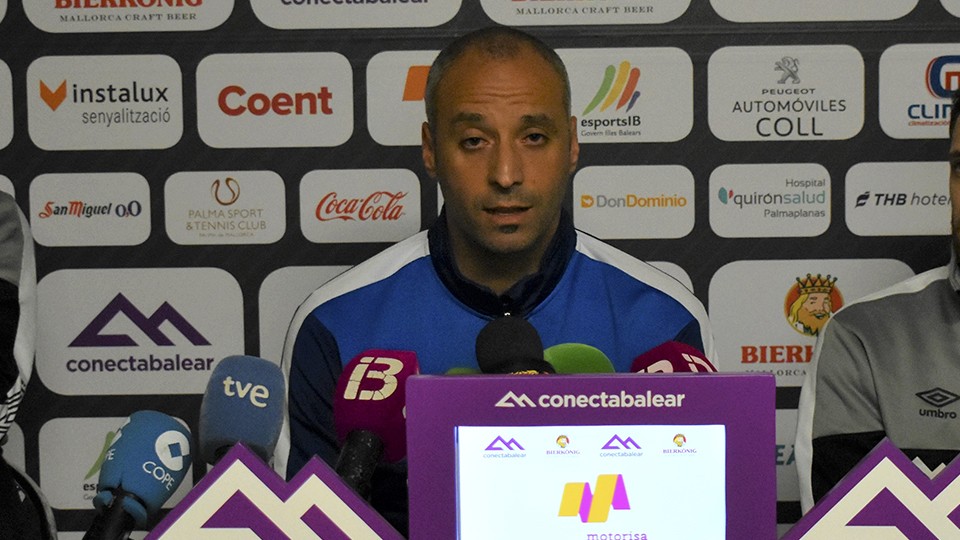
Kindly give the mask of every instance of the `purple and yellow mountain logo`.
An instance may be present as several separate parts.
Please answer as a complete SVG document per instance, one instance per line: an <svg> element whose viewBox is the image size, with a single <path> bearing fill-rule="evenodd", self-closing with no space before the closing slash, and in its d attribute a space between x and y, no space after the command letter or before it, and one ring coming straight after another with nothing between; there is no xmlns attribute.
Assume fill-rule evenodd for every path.
<svg viewBox="0 0 960 540"><path fill-rule="evenodd" d="M630 506L623 479L622 474L603 474L598 476L595 487L595 491L591 492L590 484L585 482L570 482L565 485L558 516L563 517L579 516L582 523L603 523L607 521L610 510L629 510Z"/></svg>
<svg viewBox="0 0 960 540"><path fill-rule="evenodd" d="M599 111L603 112L616 102L615 110L620 110L626 107L622 112L628 112L633 108L641 93L637 89L640 76L640 69L632 66L628 61L622 61L618 68L613 65L607 66L603 79L594 97L584 110L583 116L588 115L599 107Z"/></svg>

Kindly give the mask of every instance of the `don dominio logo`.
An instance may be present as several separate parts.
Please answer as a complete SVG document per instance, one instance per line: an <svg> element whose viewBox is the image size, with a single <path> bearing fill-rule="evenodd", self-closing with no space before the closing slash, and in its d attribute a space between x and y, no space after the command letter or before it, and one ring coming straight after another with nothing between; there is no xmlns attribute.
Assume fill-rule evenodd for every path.
<svg viewBox="0 0 960 540"><path fill-rule="evenodd" d="M210 373L219 359L239 352L243 342L243 304L239 285L231 275L220 269L205 268L171 269L125 269L61 270L47 275L38 285L38 329L37 370L46 385L57 392L70 395L185 393L203 393Z"/></svg>
<svg viewBox="0 0 960 540"><path fill-rule="evenodd" d="M171 57L160 55L120 56L62 56L42 57L34 61L27 70L28 126L31 138L38 147L47 150L161 149L171 147L179 141L183 130L182 74L179 65Z"/></svg>
<svg viewBox="0 0 960 540"><path fill-rule="evenodd" d="M331 468L315 457L287 484L244 446L238 444L206 475L181 503L176 506L145 538L152 540L190 538L200 538L210 535L248 535L252 537L309 539L324 538L361 538L375 540L402 540L401 536L378 514L336 475Z"/></svg>
<svg viewBox="0 0 960 540"><path fill-rule="evenodd" d="M344 144L353 132L353 89L352 70L348 60L338 53L311 53L218 54L203 58L197 69L197 98L198 126L201 138L209 145L218 148L245 147L329 147Z"/></svg>
<svg viewBox="0 0 960 540"><path fill-rule="evenodd" d="M630 505L622 474L603 474L598 476L593 490L588 482L570 482L565 485L558 515L560 517L568 517L579 516L582 523L603 523L607 521L611 510L630 510Z"/></svg>

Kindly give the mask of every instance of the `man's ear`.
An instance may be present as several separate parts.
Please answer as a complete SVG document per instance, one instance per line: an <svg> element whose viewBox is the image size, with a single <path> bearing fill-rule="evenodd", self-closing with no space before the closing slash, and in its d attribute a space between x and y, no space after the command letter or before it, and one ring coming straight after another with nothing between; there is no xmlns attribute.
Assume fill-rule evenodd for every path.
<svg viewBox="0 0 960 540"><path fill-rule="evenodd" d="M427 174L432 178L436 179L436 155L434 142L430 125L426 122L423 122L421 129L422 151L422 157Z"/></svg>
<svg viewBox="0 0 960 540"><path fill-rule="evenodd" d="M575 116L572 116L570 120L570 161L569 174L572 175L575 171L577 167L579 156L579 144L577 134L577 120Z"/></svg>

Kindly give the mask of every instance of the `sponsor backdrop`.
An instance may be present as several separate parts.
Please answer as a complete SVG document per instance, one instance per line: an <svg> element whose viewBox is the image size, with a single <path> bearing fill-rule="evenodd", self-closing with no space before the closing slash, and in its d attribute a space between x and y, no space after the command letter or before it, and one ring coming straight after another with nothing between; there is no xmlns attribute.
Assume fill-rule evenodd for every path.
<svg viewBox="0 0 960 540"><path fill-rule="evenodd" d="M948 260L949 211L946 128L949 91L960 84L960 0L870 0L858 2L763 0L0 0L0 189L12 193L29 217L38 247L39 331L36 370L5 454L42 484L66 538L79 536L93 518L90 501L105 446L124 417L139 409L161 409L196 430L202 393L211 369L227 354L254 354L278 362L286 323L303 296L329 278L433 222L441 202L435 184L424 175L418 146L426 69L443 44L471 29L492 24L523 27L557 47L570 72L582 159L567 202L579 227L679 277L703 300L714 323L721 371L766 371L777 374L777 511L781 532L800 517L792 448L799 390L818 330L832 312L866 294ZM195 467L184 491L204 474Z"/></svg>

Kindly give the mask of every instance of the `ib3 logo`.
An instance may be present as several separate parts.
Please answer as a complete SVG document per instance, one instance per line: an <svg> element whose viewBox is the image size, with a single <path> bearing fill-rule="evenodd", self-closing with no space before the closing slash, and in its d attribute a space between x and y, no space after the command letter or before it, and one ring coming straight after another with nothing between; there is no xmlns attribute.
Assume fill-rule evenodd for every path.
<svg viewBox="0 0 960 540"><path fill-rule="evenodd" d="M630 506L622 474L602 474L597 477L595 490L591 491L590 484L585 482L570 482L565 485L558 516L563 517L579 516L582 523L603 523L607 521L610 510L629 510Z"/></svg>

